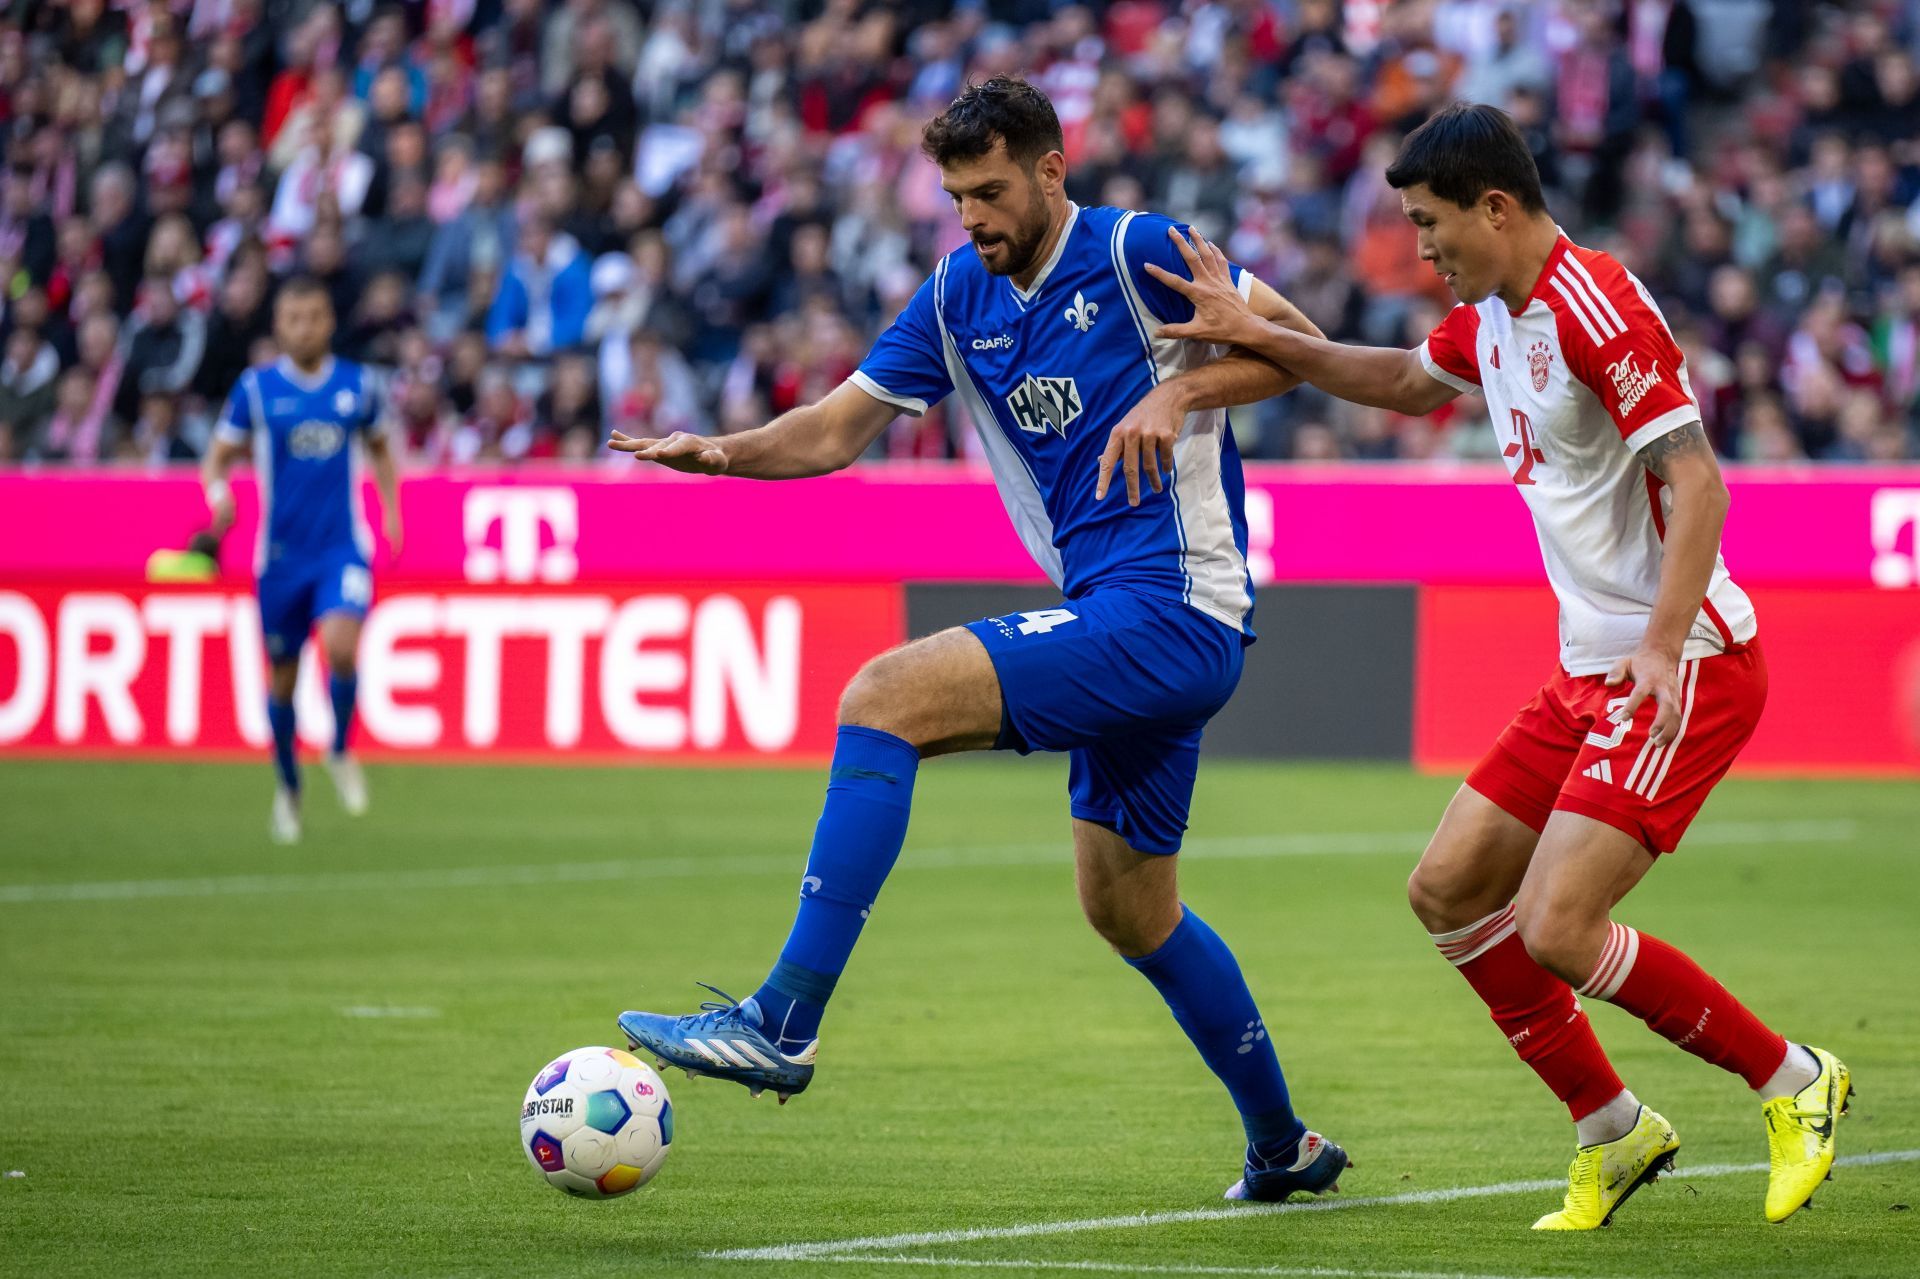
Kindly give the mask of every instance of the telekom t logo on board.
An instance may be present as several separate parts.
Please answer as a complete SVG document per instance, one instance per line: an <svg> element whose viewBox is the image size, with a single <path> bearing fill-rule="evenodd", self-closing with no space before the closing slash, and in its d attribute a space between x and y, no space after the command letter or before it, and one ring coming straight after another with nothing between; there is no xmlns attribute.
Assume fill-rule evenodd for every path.
<svg viewBox="0 0 1920 1279"><path fill-rule="evenodd" d="M1920 489L1883 489L1873 494L1870 511L1871 536L1875 552L1871 567L1871 578L1879 588L1898 589L1920 586Z"/></svg>
<svg viewBox="0 0 1920 1279"><path fill-rule="evenodd" d="M463 530L466 547L465 579L478 583L572 582L579 574L575 548L579 535L578 497L571 488L515 487L474 487L463 502ZM497 526L497 539L491 535Z"/></svg>

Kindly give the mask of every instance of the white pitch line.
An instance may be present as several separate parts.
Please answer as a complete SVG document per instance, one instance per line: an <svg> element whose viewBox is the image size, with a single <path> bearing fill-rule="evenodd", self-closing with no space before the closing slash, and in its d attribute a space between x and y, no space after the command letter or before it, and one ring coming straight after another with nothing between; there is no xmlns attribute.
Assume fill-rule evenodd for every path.
<svg viewBox="0 0 1920 1279"><path fill-rule="evenodd" d="M361 1019L433 1019L441 1016L441 1009L429 1006L397 1006L357 1005L341 1007L339 1011L342 1016Z"/></svg>
<svg viewBox="0 0 1920 1279"><path fill-rule="evenodd" d="M524 886L647 878L652 880L752 874L798 874L805 856L795 854L660 858L375 871L239 875L115 881L77 881L0 885L0 905L303 894L368 891L383 892ZM1185 843L1186 855L1199 861L1386 854L1417 855L1431 834L1422 830L1401 832L1339 832L1190 838ZM907 849L901 861L904 868L953 869L1070 864L1069 843L1058 841ZM1764 823L1707 823L1690 830L1687 845L1714 844L1745 846L1849 842L1858 837L1858 823L1849 820Z"/></svg>
<svg viewBox="0 0 1920 1279"><path fill-rule="evenodd" d="M916 1247L1236 1219L1281 1214L1443 1203L1486 1197L1563 1189L1565 1179L1514 1181L1487 1185L1427 1190L1384 1196L1318 1199L1274 1204L1250 1204L1232 1208L1210 1208L1031 1223L1011 1226L920 1232L714 1251L701 1254L708 1259L788 1261L797 1260L840 1260L861 1253ZM1768 1171L1768 1163L1716 1164L1682 1168L1669 1176L1686 1180ZM1836 1166L1859 1166L1920 1161L1920 1149L1840 1157Z"/></svg>
<svg viewBox="0 0 1920 1279"><path fill-rule="evenodd" d="M1277 1276L1295 1279L1561 1279L1565 1277L1519 1276L1404 1270L1356 1269L1337 1267L1172 1265L1070 1260L1061 1261L978 1259L900 1255L834 1255L811 1260L860 1264L918 1265L945 1268L957 1268L1140 1274L1179 1276Z"/></svg>

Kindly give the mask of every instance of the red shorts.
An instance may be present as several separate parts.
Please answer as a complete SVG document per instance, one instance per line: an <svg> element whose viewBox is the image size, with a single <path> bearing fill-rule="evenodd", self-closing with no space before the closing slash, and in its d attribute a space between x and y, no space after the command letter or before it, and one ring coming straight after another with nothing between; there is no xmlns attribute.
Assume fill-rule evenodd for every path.
<svg viewBox="0 0 1920 1279"><path fill-rule="evenodd" d="M1650 698L1642 704L1631 723L1616 726L1608 716L1626 702L1631 687L1607 688L1603 676L1572 676L1561 670L1525 705L1466 779L1470 787L1536 831L1543 830L1552 810L1565 810L1605 822L1636 838L1654 854L1671 851L1754 731L1766 699L1768 669L1756 643L1726 653L1683 662L1679 674L1681 720L1675 737L1664 747L1653 747L1647 736L1658 708Z"/></svg>

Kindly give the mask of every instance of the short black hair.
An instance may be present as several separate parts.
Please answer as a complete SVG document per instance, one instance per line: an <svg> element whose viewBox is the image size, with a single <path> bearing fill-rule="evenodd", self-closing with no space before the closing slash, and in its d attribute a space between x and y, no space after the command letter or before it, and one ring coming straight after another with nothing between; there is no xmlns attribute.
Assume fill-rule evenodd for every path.
<svg viewBox="0 0 1920 1279"><path fill-rule="evenodd" d="M1003 140L1010 159L1029 169L1049 152L1064 149L1062 129L1050 100L1039 90L1019 77L997 76L967 87L942 114L928 123L923 130L922 151L931 161L943 166L955 161L979 159L991 152L997 140Z"/></svg>
<svg viewBox="0 0 1920 1279"><path fill-rule="evenodd" d="M332 297L325 284L316 277L309 274L296 274L282 284L276 294L276 300L283 298L318 295L331 303Z"/></svg>
<svg viewBox="0 0 1920 1279"><path fill-rule="evenodd" d="M1457 102L1442 109L1408 135L1385 177L1395 190L1425 184L1439 197L1470 209L1488 190L1500 190L1513 197L1529 213L1545 213L1546 204L1537 166L1523 137L1507 113L1491 105Z"/></svg>

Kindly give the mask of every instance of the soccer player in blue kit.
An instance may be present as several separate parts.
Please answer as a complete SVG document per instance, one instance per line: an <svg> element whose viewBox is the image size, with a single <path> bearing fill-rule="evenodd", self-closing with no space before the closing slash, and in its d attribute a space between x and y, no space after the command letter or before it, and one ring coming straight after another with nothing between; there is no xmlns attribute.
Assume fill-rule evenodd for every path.
<svg viewBox="0 0 1920 1279"><path fill-rule="evenodd" d="M347 749L357 690L357 650L361 626L372 599L372 541L361 504L360 459L362 445L372 460L391 554L398 554L403 539L394 462L385 431L384 397L370 370L328 354L335 323L329 294L318 281L299 277L283 285L274 302L274 336L282 355L273 365L244 371L232 391L204 463L203 482L216 529L224 530L234 515L227 470L251 448L260 481L262 507L255 567L262 626L271 670L268 709L277 778L269 831L276 842L290 844L300 839L300 777L296 757L294 695L300 652L317 623L329 668L329 689L335 722L332 746L324 760L346 811L359 816L369 805L363 771Z"/></svg>
<svg viewBox="0 0 1920 1279"><path fill-rule="evenodd" d="M825 474L851 465L901 411L917 414L952 393L968 407L1016 530L1065 597L1057 608L991 618L915 641L871 660L845 689L824 811L817 826L794 925L777 963L752 997L681 1016L628 1011L618 1021L630 1043L670 1065L789 1097L812 1081L821 1015L906 835L912 790L922 758L989 748L1070 752L1070 803L1078 896L1092 927L1155 986L1239 1110L1248 1139L1242 1176L1227 1197L1271 1201L1333 1190L1349 1158L1297 1119L1268 1031L1230 949L1177 895L1176 868L1205 725L1233 693L1252 634L1241 468L1222 406L1285 392L1295 381L1271 365L1226 349L1156 338L1159 327L1191 317L1191 305L1145 273L1146 262L1180 270L1166 218L1068 202L1060 125L1046 97L1018 79L996 78L969 88L923 134L971 242L947 256L851 377L828 395L759 429L723 437L612 438L611 447L682 472L781 480ZM1141 405L1187 411L1173 448L1102 458L1111 431ZM1270 289L1241 271L1237 281L1260 314L1316 334L1312 324ZM1105 500L1115 475L1123 476L1129 501Z"/></svg>

